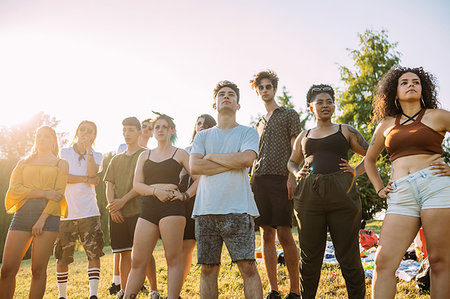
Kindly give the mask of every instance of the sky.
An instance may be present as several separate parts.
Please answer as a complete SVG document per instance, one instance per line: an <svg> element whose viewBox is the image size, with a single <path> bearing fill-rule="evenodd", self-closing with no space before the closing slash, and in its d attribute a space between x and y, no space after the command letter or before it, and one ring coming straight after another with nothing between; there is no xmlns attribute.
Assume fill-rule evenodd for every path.
<svg viewBox="0 0 450 299"><path fill-rule="evenodd" d="M27 120L40 111L60 120L57 132L67 132L71 141L79 123L85 119L94 121L98 127L96 150L104 153L116 150L123 141L121 121L126 117L135 116L142 120L154 117L153 110L173 116L177 126L178 136L177 146L184 147L189 144L196 118L202 113L217 114L212 108L214 86L221 80L231 80L241 88L241 108L237 114L237 122L246 125L265 110L262 102L251 88L249 82L255 73L265 69L271 69L277 72L280 78L278 95L284 85L288 90L296 109L306 109L305 96L308 89L313 83L328 83L338 89L345 87L339 78L338 65L353 66L348 49L358 49L358 34L367 30L387 30L390 42L398 42L397 50L401 52L402 65L415 67L422 66L437 77L440 87L439 98L443 108L450 109L450 63L448 57L450 50L450 2L445 0L417 1L361 0L339 1L268 0L184 1L50 0L0 0L0 126L11 126Z"/></svg>

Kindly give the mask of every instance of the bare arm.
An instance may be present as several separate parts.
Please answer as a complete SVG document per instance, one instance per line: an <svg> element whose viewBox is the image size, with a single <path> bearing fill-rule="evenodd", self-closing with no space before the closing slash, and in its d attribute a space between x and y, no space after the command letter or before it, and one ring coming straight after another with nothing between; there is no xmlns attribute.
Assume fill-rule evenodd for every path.
<svg viewBox="0 0 450 299"><path fill-rule="evenodd" d="M377 127L374 133L370 144L365 157L364 164L366 172L375 189L379 197L388 197L387 194L388 192L392 191L390 186L385 187L382 181L376 165L377 159L381 152L384 148L385 138L384 133L385 129L385 121L383 120Z"/></svg>
<svg viewBox="0 0 450 299"><path fill-rule="evenodd" d="M287 164L287 167L291 175L292 174L296 179L300 178L300 173L301 171L300 166L303 162L304 160L302 148L302 141L306 133L304 132L300 133L295 140L293 145L293 149L291 155Z"/></svg>
<svg viewBox="0 0 450 299"><path fill-rule="evenodd" d="M230 169L237 169L250 167L257 156L253 150L245 150L244 152L230 153L224 154L212 153L208 154L203 158L213 162L214 162Z"/></svg>
<svg viewBox="0 0 450 299"><path fill-rule="evenodd" d="M294 194L297 184L295 176L289 171L287 182L288 198L288 199L292 200L294 198ZM296 136L292 136L291 141L291 148L293 151L294 143L295 145Z"/></svg>
<svg viewBox="0 0 450 299"><path fill-rule="evenodd" d="M189 163L190 167L191 174L196 175L213 175L225 172L230 170L230 169L224 166L206 159L200 154L195 153L190 155Z"/></svg>
<svg viewBox="0 0 450 299"><path fill-rule="evenodd" d="M360 132L351 126L349 125L345 125L349 133L349 142L351 150L356 153L364 157L367 152L369 145ZM359 164L355 167L355 171L353 175L358 176L364 173L365 171L364 162L364 158L363 158Z"/></svg>

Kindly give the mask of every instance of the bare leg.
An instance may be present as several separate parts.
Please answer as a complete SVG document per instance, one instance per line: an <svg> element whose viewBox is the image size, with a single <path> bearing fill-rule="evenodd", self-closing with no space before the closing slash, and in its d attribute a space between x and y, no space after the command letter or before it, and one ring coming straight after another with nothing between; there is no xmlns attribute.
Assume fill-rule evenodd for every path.
<svg viewBox="0 0 450 299"><path fill-rule="evenodd" d="M426 209L421 211L422 226L423 226L431 272L431 294L432 298L448 298L450 291L450 241L449 237L450 227L450 208L444 208L440 209Z"/></svg>
<svg viewBox="0 0 450 299"><path fill-rule="evenodd" d="M178 298L182 288L184 271L184 264L182 252L183 236L186 219L184 216L169 216L160 220L159 227L164 248L164 250L168 268L168 295L167 299L176 299Z"/></svg>
<svg viewBox="0 0 450 299"><path fill-rule="evenodd" d="M29 298L43 298L45 292L47 277L47 267L49 259L52 253L53 246L58 235L58 232L43 231L42 234L34 238L32 247L31 260L32 265L31 266L32 274L31 285L30 289Z"/></svg>
<svg viewBox="0 0 450 299"><path fill-rule="evenodd" d="M276 231L273 227L269 226L261 226L262 234L263 257L267 275L270 284L271 290L278 291L277 276L277 261L278 261L275 242L275 235ZM298 272L298 266L297 269Z"/></svg>
<svg viewBox="0 0 450 299"><path fill-rule="evenodd" d="M259 274L256 265L254 261L236 261L244 281L244 290L245 298L263 298L262 286Z"/></svg>
<svg viewBox="0 0 450 299"><path fill-rule="evenodd" d="M218 298L218 277L219 273L220 265L210 265L202 264L201 274L200 289L200 297L206 299L213 299Z"/></svg>
<svg viewBox="0 0 450 299"><path fill-rule="evenodd" d="M279 240L283 248L284 252L285 261L289 275L290 279L290 292L292 292L299 295L300 293L299 263L299 253L294 239L292 234L291 227L287 226L277 226L277 232Z"/></svg>
<svg viewBox="0 0 450 299"><path fill-rule="evenodd" d="M144 219L139 218L136 225L132 253L131 270L129 274L125 291L125 298L135 298L142 286L145 279L146 266L149 258L149 252L152 253L159 237L159 233L158 226Z"/></svg>
<svg viewBox="0 0 450 299"><path fill-rule="evenodd" d="M375 262L375 267L374 276L372 284L372 298L394 298L396 291L396 283L395 272L399 265L403 256L415 237L419 229L420 221L418 217L395 214L386 214L381 230L379 245L376 253Z"/></svg>
<svg viewBox="0 0 450 299"><path fill-rule="evenodd" d="M183 283L188 275L191 267L192 261L192 253L194 249L196 242L195 240L191 239L186 239L188 240L183 240L183 254L184 268L184 272Z"/></svg>
<svg viewBox="0 0 450 299"><path fill-rule="evenodd" d="M116 255L120 255L120 281L121 289L125 290L127 283L128 275L130 271L131 267L131 251L126 251L118 254Z"/></svg>
<svg viewBox="0 0 450 299"><path fill-rule="evenodd" d="M27 250L30 245L32 238L31 232L17 231L8 231L4 249L1 269L0 284L0 299L12 299L14 294L15 289L16 275L20 267L20 264Z"/></svg>
<svg viewBox="0 0 450 299"><path fill-rule="evenodd" d="M156 267L156 263L153 254L151 254L149 259L147 263L146 272L147 277L149 281L151 290L158 290L157 286Z"/></svg>

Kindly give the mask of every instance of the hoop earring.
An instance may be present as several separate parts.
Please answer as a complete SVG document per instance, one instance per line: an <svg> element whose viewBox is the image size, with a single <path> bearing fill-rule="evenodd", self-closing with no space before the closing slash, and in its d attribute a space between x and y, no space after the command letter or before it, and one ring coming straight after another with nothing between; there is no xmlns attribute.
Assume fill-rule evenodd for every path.
<svg viewBox="0 0 450 299"><path fill-rule="evenodd" d="M426 108L425 102L424 101L422 96L420 99L421 106L424 108Z"/></svg>
<svg viewBox="0 0 450 299"><path fill-rule="evenodd" d="M395 99L394 103L395 103L396 108L399 110L401 110L401 106L399 104L398 99Z"/></svg>

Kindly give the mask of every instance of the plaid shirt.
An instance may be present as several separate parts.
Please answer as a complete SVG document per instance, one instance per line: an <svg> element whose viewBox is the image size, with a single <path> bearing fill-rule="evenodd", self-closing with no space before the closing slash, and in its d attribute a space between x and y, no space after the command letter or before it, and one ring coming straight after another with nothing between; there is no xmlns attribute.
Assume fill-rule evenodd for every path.
<svg viewBox="0 0 450 299"><path fill-rule="evenodd" d="M291 139L299 134L301 130L299 116L295 110L289 108L279 107L274 110L268 121L263 117L260 118L255 127L260 137L259 142L259 155L253 166L254 175L275 175L288 176L289 172L287 168L287 163L292 151L291 144Z"/></svg>

